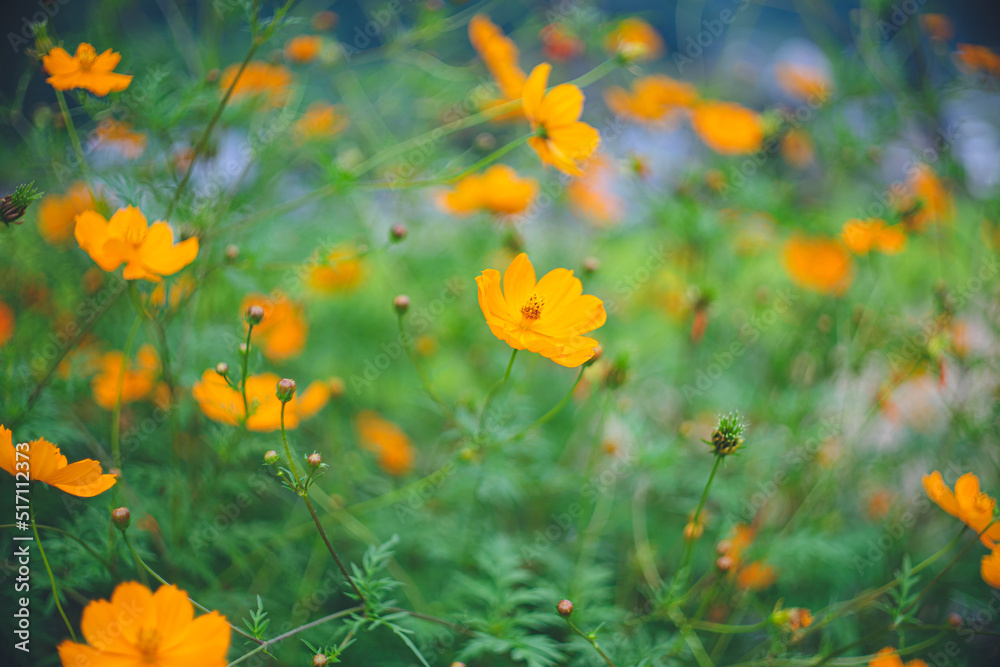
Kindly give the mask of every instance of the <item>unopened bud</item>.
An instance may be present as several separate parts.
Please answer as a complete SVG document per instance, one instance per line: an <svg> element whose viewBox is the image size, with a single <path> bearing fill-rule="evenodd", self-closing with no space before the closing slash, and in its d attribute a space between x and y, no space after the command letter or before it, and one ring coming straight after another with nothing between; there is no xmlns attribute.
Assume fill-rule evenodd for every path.
<svg viewBox="0 0 1000 667"><path fill-rule="evenodd" d="M723 572L727 572L731 570L734 564L733 559L729 556L723 556L719 557L716 561L716 567L719 571Z"/></svg>
<svg viewBox="0 0 1000 667"><path fill-rule="evenodd" d="M408 230L406 226L400 223L397 223L392 226L390 230L390 237L392 241L397 242L402 240L408 235Z"/></svg>
<svg viewBox="0 0 1000 667"><path fill-rule="evenodd" d="M701 523L688 522L683 529L683 535L686 540L696 540L700 538L704 530L704 525Z"/></svg>
<svg viewBox="0 0 1000 667"><path fill-rule="evenodd" d="M586 363L587 366L591 365L596 362L602 357L603 353L603 349L601 345L598 345L593 348L593 355Z"/></svg>
<svg viewBox="0 0 1000 667"><path fill-rule="evenodd" d="M567 618L571 615L574 609L574 605L571 601L567 599L563 599L557 603L557 611L561 617Z"/></svg>
<svg viewBox="0 0 1000 667"><path fill-rule="evenodd" d="M215 367L215 372L219 375L224 377L228 375L229 368L227 363L223 362L219 362Z"/></svg>
<svg viewBox="0 0 1000 667"><path fill-rule="evenodd" d="M732 547L731 541L727 540L722 540L716 544L716 553L719 555L724 555L728 554Z"/></svg>
<svg viewBox="0 0 1000 667"><path fill-rule="evenodd" d="M320 653L313 656L312 661L312 665L315 667L325 667L328 663L328 659L325 655Z"/></svg>
<svg viewBox="0 0 1000 667"><path fill-rule="evenodd" d="M131 521L131 515L130 510L126 507L120 507L113 510L111 514L112 522L117 529L124 532L130 525Z"/></svg>
<svg viewBox="0 0 1000 667"><path fill-rule="evenodd" d="M108 470L108 474L120 479L123 477L122 472L118 467L113 467Z"/></svg>
<svg viewBox="0 0 1000 667"><path fill-rule="evenodd" d="M484 132L476 136L474 142L477 148L484 151L490 151L496 148L497 142L496 138L492 133Z"/></svg>
<svg viewBox="0 0 1000 667"><path fill-rule="evenodd" d="M226 245L225 253L226 259L230 262L234 262L238 258L240 253L240 249L237 245L233 244Z"/></svg>
<svg viewBox="0 0 1000 667"><path fill-rule="evenodd" d="M319 453L314 452L307 457L307 462L310 467L314 468L318 468L322 463L322 459Z"/></svg>
<svg viewBox="0 0 1000 667"><path fill-rule="evenodd" d="M462 662L458 661L453 661L455 662L451 663L450 667L466 667L466 664Z"/></svg>
<svg viewBox="0 0 1000 667"><path fill-rule="evenodd" d="M220 69L216 68L208 70L205 77L207 83L215 83L219 79L220 73Z"/></svg>
<svg viewBox="0 0 1000 667"><path fill-rule="evenodd" d="M948 625L954 628L958 628L962 626L964 622L962 616L955 612L948 613L947 619Z"/></svg>
<svg viewBox="0 0 1000 667"><path fill-rule="evenodd" d="M270 450L266 452L263 458L265 464L269 465L273 465L278 461L279 457L278 453L274 450Z"/></svg>
<svg viewBox="0 0 1000 667"><path fill-rule="evenodd" d="M588 257L583 260L582 267L585 274L591 274L597 271L600 267L600 263L598 259L594 257Z"/></svg>
<svg viewBox="0 0 1000 667"><path fill-rule="evenodd" d="M331 394L334 398L339 398L344 395L346 388L346 383L341 377L333 377L328 382L329 387Z"/></svg>
<svg viewBox="0 0 1000 667"><path fill-rule="evenodd" d="M252 326L260 323L264 317L264 309L259 305L255 304L249 306L246 311L245 316L246 321Z"/></svg>
<svg viewBox="0 0 1000 667"><path fill-rule="evenodd" d="M410 300L408 296L404 295L398 295L393 302L394 307L398 314L402 315L406 313L408 309L410 304Z"/></svg>
<svg viewBox="0 0 1000 667"><path fill-rule="evenodd" d="M246 343L240 343L238 349L240 354L242 355L246 355L248 351L248 347Z"/></svg>
<svg viewBox="0 0 1000 667"><path fill-rule="evenodd" d="M296 388L296 384L294 380L286 378L281 380L277 384L276 394L280 401L284 403L292 400L294 396Z"/></svg>

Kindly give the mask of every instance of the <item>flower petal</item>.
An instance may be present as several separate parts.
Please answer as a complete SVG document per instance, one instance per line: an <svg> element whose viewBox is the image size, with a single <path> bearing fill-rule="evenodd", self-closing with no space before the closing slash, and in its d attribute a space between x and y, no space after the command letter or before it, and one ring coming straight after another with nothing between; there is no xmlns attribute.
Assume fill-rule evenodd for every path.
<svg viewBox="0 0 1000 667"><path fill-rule="evenodd" d="M522 93L522 99L524 114L533 124L537 122L551 68L548 63L541 63L533 69L524 85Z"/></svg>
<svg viewBox="0 0 1000 667"><path fill-rule="evenodd" d="M540 122L544 123L549 130L558 126L570 124L578 120L582 112L585 97L579 87L571 84L562 84L555 87L544 96L537 113Z"/></svg>
<svg viewBox="0 0 1000 667"><path fill-rule="evenodd" d="M512 309L519 309L530 297L536 286L536 276L532 265L526 254L522 252L516 256L506 270L503 277L503 294L506 301Z"/></svg>

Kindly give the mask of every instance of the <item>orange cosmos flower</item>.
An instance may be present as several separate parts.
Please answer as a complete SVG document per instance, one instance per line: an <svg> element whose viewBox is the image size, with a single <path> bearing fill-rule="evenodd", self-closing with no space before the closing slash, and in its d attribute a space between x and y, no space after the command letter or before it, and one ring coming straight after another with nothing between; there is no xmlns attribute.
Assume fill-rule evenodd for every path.
<svg viewBox="0 0 1000 667"><path fill-rule="evenodd" d="M868 667L927 667L927 665L923 660L917 659L911 660L904 664L895 649L891 647L885 647L879 651L873 659L869 661Z"/></svg>
<svg viewBox="0 0 1000 667"><path fill-rule="evenodd" d="M254 98L271 108L282 106L285 102L288 96L292 78L291 72L285 67L281 65L274 65L260 61L251 61L246 67L236 84L232 94L232 100ZM226 68L220 78L220 90L224 95L233 84L240 69L240 64L233 64Z"/></svg>
<svg viewBox="0 0 1000 667"><path fill-rule="evenodd" d="M628 61L639 61L656 59L664 52L665 46L662 37L651 25L641 18L632 17L623 20L606 36L604 44L605 48L608 52L619 56Z"/></svg>
<svg viewBox="0 0 1000 667"><path fill-rule="evenodd" d="M302 117L293 124L293 135L297 144L301 145L314 140L318 141L330 139L348 127L350 123L346 113L346 108L341 105L333 105L322 102L316 102L311 104Z"/></svg>
<svg viewBox="0 0 1000 667"><path fill-rule="evenodd" d="M156 379L160 370L160 360L154 348L146 343L139 350L135 364L128 362L125 369L120 403L125 404L142 400L150 396L156 387ZM96 403L104 409L110 411L114 409L118 396L118 389L121 378L124 356L121 351L108 351L97 362L98 371L91 383L92 394Z"/></svg>
<svg viewBox="0 0 1000 667"><path fill-rule="evenodd" d="M994 548L989 555L982 557L981 562L981 576L986 583L992 587L1000 589L1000 549Z"/></svg>
<svg viewBox="0 0 1000 667"><path fill-rule="evenodd" d="M794 237L786 242L783 255L784 267L793 281L803 287L819 292L838 295L844 292L851 282L852 265L849 253L839 242L831 239Z"/></svg>
<svg viewBox="0 0 1000 667"><path fill-rule="evenodd" d="M930 166L921 164L911 170L902 195L896 197L896 207L903 212L903 223L910 229L921 231L931 222L948 222L954 218L954 204L952 196Z"/></svg>
<svg viewBox="0 0 1000 667"><path fill-rule="evenodd" d="M920 25L931 40L944 42L954 38L954 27L951 21L945 14L936 13L920 14Z"/></svg>
<svg viewBox="0 0 1000 667"><path fill-rule="evenodd" d="M245 312L251 305L259 305L264 311L263 321L254 327L254 340L260 346L265 357L272 361L282 361L298 356L304 348L308 333L308 323L305 319L303 309L282 293L277 292L271 295L255 294L247 295L242 302L240 312Z"/></svg>
<svg viewBox="0 0 1000 667"><path fill-rule="evenodd" d="M284 52L285 58L292 62L300 64L310 63L318 57L322 49L322 40L319 36L307 35L300 35L290 39L285 43Z"/></svg>
<svg viewBox="0 0 1000 667"><path fill-rule="evenodd" d="M607 105L615 114L638 122L655 123L669 122L674 119L680 110L691 108L698 98L698 92L693 84L676 80L666 75L653 75L633 80L631 93L619 87L612 87L606 90L604 94Z"/></svg>
<svg viewBox="0 0 1000 667"><path fill-rule="evenodd" d="M479 211L486 211L501 215L512 215L520 213L528 208L537 194L537 181L530 178L520 178L514 169L506 165L497 164L490 167L481 174L472 174L459 181L452 190L443 193L438 202L447 211L456 215L466 215Z"/></svg>
<svg viewBox="0 0 1000 667"><path fill-rule="evenodd" d="M175 245L172 227L160 220L149 226L146 218L139 209L129 206L117 211L109 221L95 211L89 210L76 216L75 236L78 243L102 269L108 272L116 270L122 263L126 264L123 275L126 280L144 279L153 282L158 282L165 276L174 274L192 262L198 254L199 242L197 237L185 240Z"/></svg>
<svg viewBox="0 0 1000 667"><path fill-rule="evenodd" d="M168 289L166 281L158 283L149 296L149 305L155 308L167 308L171 311L175 311L188 296L193 293L197 285L195 278L188 273L177 278Z"/></svg>
<svg viewBox="0 0 1000 667"><path fill-rule="evenodd" d="M564 62L582 55L585 49L583 41L564 23L549 23L541 29L539 35L541 39L544 53L546 58L555 61Z"/></svg>
<svg viewBox="0 0 1000 667"><path fill-rule="evenodd" d="M759 114L736 103L707 101L695 106L692 118L692 126L705 144L718 153L728 155L751 153L761 148L764 137L764 128Z"/></svg>
<svg viewBox="0 0 1000 667"><path fill-rule="evenodd" d="M773 585L777 577L776 570L771 566L758 561L748 564L740 569L737 575L737 583L740 588L747 591L758 591L763 590Z"/></svg>
<svg viewBox="0 0 1000 667"><path fill-rule="evenodd" d="M205 415L216 422L237 426L245 423L248 430L258 432L271 432L280 428L281 403L276 394L277 384L281 378L272 372L249 376L246 381L246 391L250 417L246 417L242 392L229 384L212 369L204 371L201 381L194 383L192 395ZM300 422L316 415L327 403L332 392L327 382L314 381L303 392L297 392L285 407L285 425L287 429L296 429Z"/></svg>
<svg viewBox="0 0 1000 667"><path fill-rule="evenodd" d="M991 524L996 502L991 496L981 492L979 479L974 473L966 473L955 482L954 494L944 482L940 472L934 471L929 475L925 475L922 479L923 486L929 498L945 511L959 519L978 534L982 533L980 539L985 547L992 549L1000 543L1000 523Z"/></svg>
<svg viewBox="0 0 1000 667"><path fill-rule="evenodd" d="M888 226L884 220L875 218L867 220L850 219L843 226L841 236L846 246L856 255L867 255L872 249L887 254L898 254L905 248L906 236L899 225Z"/></svg>
<svg viewBox="0 0 1000 667"><path fill-rule="evenodd" d="M548 63L543 63L534 68L524 86L522 100L524 114L530 122L535 135L527 141L543 161L568 174L579 176L581 172L578 161L587 159L596 149L600 141L599 133L595 128L578 120L582 112L584 95L576 85L562 84L545 93L551 67Z"/></svg>
<svg viewBox="0 0 1000 667"><path fill-rule="evenodd" d="M346 243L334 247L322 261L317 261L312 267L307 276L306 281L311 288L326 294L332 294L354 290L362 281L365 274L365 267L361 258L361 251L354 244Z"/></svg>
<svg viewBox="0 0 1000 667"><path fill-rule="evenodd" d="M960 63L973 72L980 71L991 75L1000 77L1000 56L985 46L966 44L959 44L956 58Z"/></svg>
<svg viewBox="0 0 1000 667"><path fill-rule="evenodd" d="M815 155L813 143L808 133L800 129L790 129L781 140L780 152L783 159L792 166L802 170L808 167L815 161Z"/></svg>
<svg viewBox="0 0 1000 667"><path fill-rule="evenodd" d="M379 465L386 473L396 476L406 475L413 469L415 454L415 450L408 436L395 424L383 418L374 411L364 411L357 416L356 426L362 446L377 455Z"/></svg>
<svg viewBox="0 0 1000 667"><path fill-rule="evenodd" d="M43 67L50 76L46 81L58 90L64 91L83 87L97 96L104 96L111 92L123 91L129 86L133 76L112 72L120 61L121 55L109 49L98 55L94 47L87 43L80 43L74 56L70 56L68 52L60 47L53 48L43 59Z"/></svg>
<svg viewBox="0 0 1000 667"><path fill-rule="evenodd" d="M826 73L818 68L800 64L782 63L775 66L775 73L779 86L787 95L798 100L822 103L826 101L832 93L832 83Z"/></svg>
<svg viewBox="0 0 1000 667"><path fill-rule="evenodd" d="M477 14L469 21L469 38L472 45L483 61L501 91L503 98L486 104L487 107L521 98L526 76L518 65L519 51L515 43L503 34L502 30L485 15ZM504 114L501 118L506 119L520 115L520 110L509 114Z"/></svg>
<svg viewBox="0 0 1000 667"><path fill-rule="evenodd" d="M230 642L230 627L224 616L214 611L195 618L193 606L186 593L172 585L163 585L155 593L137 582L123 582L116 587L110 600L91 601L82 612L81 627L86 644L64 640L57 648L64 667L90 665L94 667L130 666L169 667L188 665L203 667L224 667Z"/></svg>
<svg viewBox="0 0 1000 667"><path fill-rule="evenodd" d="M15 324L15 315L13 309L0 299L0 346L6 344L13 336Z"/></svg>
<svg viewBox="0 0 1000 667"><path fill-rule="evenodd" d="M567 191L571 204L576 211L586 217L597 226L604 227L615 224L620 221L624 205L621 199L614 191L615 170L604 154L598 154L588 162L581 176L568 184Z"/></svg>
<svg viewBox="0 0 1000 667"><path fill-rule="evenodd" d="M45 196L40 203L38 215L38 230L44 240L51 245L56 245L64 242L72 236L75 224L75 217L79 214L94 207L94 200L89 188L84 182L77 182L72 184L64 195L50 194Z"/></svg>
<svg viewBox="0 0 1000 667"><path fill-rule="evenodd" d="M133 131L131 124L111 119L104 119L99 125L92 137L97 146L110 148L117 151L127 159L135 159L142 155L147 145L147 140L144 134Z"/></svg>
<svg viewBox="0 0 1000 667"><path fill-rule="evenodd" d="M602 301L595 296L582 294L582 283L567 268L554 269L537 281L533 266L525 253L520 253L511 263L502 277L498 271L491 269L484 270L477 278L479 304L492 333L515 349L526 349L540 354L565 367L578 367L593 357L598 341L581 335L603 325L607 319Z"/></svg>
<svg viewBox="0 0 1000 667"><path fill-rule="evenodd" d="M80 497L93 497L107 490L117 482L115 476L103 473L99 461L85 459L69 465L66 457L61 454L59 447L43 439L39 439L26 443L20 443L15 451L11 431L0 425L0 467L16 477L20 474L27 474L28 479L43 482L72 495Z"/></svg>

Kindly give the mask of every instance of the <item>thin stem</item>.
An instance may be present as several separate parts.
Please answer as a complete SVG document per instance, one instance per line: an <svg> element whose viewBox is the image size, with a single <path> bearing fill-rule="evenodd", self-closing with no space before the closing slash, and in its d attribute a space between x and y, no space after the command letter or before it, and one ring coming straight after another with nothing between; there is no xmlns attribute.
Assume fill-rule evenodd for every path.
<svg viewBox="0 0 1000 667"><path fill-rule="evenodd" d="M581 88L585 87L599 80L615 69L619 66L619 61L617 57L613 57L599 64L588 72L566 83L575 85Z"/></svg>
<svg viewBox="0 0 1000 667"><path fill-rule="evenodd" d="M416 356L411 345L404 345L407 355L415 369L428 396L441 408L444 413L450 420L454 421L454 414L450 406L441 399L434 390L431 384L430 380ZM401 313L397 317L399 330L401 335L401 342L410 338L405 329L404 319L405 315Z"/></svg>
<svg viewBox="0 0 1000 667"><path fill-rule="evenodd" d="M248 329L242 363L241 374L241 391L244 408L244 425L250 416L246 389L246 385L248 373L248 363L251 347L251 338L253 327L253 323L248 323Z"/></svg>
<svg viewBox="0 0 1000 667"><path fill-rule="evenodd" d="M62 91L58 89L54 89L64 120L66 128L75 151L80 162L81 167L85 180L89 180L89 171L88 167L81 143Z"/></svg>
<svg viewBox="0 0 1000 667"><path fill-rule="evenodd" d="M588 634L583 633L568 617L566 620L571 629L578 635L588 641L603 659L610 667L616 667L615 663L608 656L599 646L596 640L596 638Z"/></svg>
<svg viewBox="0 0 1000 667"><path fill-rule="evenodd" d="M103 558L100 554L84 541L75 535L57 527L42 524L38 524L37 529L46 530L58 533L75 541L82 546L85 550L102 564L111 574L111 568L107 560ZM14 528L15 524L0 525L0 529Z"/></svg>
<svg viewBox="0 0 1000 667"><path fill-rule="evenodd" d="M720 464L724 457L722 456L716 456L714 464L709 477L704 488L700 499L692 520L692 524L697 527L700 516L708 497L709 491ZM684 554L678 572L684 572L690 563L691 558L693 554L693 549L696 541L693 537L687 541ZM682 574L686 582L688 574Z"/></svg>
<svg viewBox="0 0 1000 667"><path fill-rule="evenodd" d="M488 393L484 401L483 407L480 413L477 429L477 434L482 432L486 415L489 405L499 388L505 384L509 377L514 361L519 350L513 349L503 377L495 383Z"/></svg>
<svg viewBox="0 0 1000 667"><path fill-rule="evenodd" d="M60 599L56 581L45 553L37 528L34 517L34 507L32 503L29 508L30 514L30 520L35 540L37 544L44 565L49 578L55 601L56 606L69 631L71 637L73 641L77 640L75 632L62 606Z"/></svg>
<svg viewBox="0 0 1000 667"><path fill-rule="evenodd" d="M116 397L112 415L111 434L111 442L113 465L121 472L122 466L120 447L120 419L124 384L132 349L141 324L144 317L141 311L136 317L129 332L122 355L121 367L119 373L116 390ZM117 504L118 495L116 486L113 496L113 504Z"/></svg>
<svg viewBox="0 0 1000 667"><path fill-rule="evenodd" d="M980 541L980 537L995 523L995 520L989 523L983 530L977 534L976 538L968 542L956 555L923 589L902 612L904 614L911 610L931 589L949 569L955 565L973 546Z"/></svg>
<svg viewBox="0 0 1000 667"><path fill-rule="evenodd" d="M584 373L585 367L581 367L580 373L578 375L575 382L567 393L553 408L536 420L512 436L509 440L517 440L529 431L546 423L562 410L570 400Z"/></svg>
<svg viewBox="0 0 1000 667"><path fill-rule="evenodd" d="M478 171L484 167L494 162L511 151L525 143L535 135L530 134L516 139L491 153L457 174L443 179L447 183L456 182L469 175Z"/></svg>
<svg viewBox="0 0 1000 667"><path fill-rule="evenodd" d="M265 641L259 646L235 660L227 665L227 667L232 667L243 662L258 653L277 643L310 629L326 623L364 610L363 606L355 606L321 618L288 631L271 639Z"/></svg>

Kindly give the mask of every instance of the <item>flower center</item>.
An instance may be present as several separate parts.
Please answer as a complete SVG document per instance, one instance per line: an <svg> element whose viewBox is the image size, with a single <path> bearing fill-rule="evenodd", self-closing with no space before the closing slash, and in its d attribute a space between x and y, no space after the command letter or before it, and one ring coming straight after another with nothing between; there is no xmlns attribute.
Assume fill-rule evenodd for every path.
<svg viewBox="0 0 1000 667"><path fill-rule="evenodd" d="M544 305L544 299L533 293L526 303L521 307L520 312L524 318L532 321L537 320L540 318L542 308Z"/></svg>
<svg viewBox="0 0 1000 667"><path fill-rule="evenodd" d="M134 248L139 248L145 240L146 234L146 230L139 226L128 226L124 232L124 239L128 244Z"/></svg>
<svg viewBox="0 0 1000 667"><path fill-rule="evenodd" d="M151 664L156 662L158 649L162 639L160 633L154 628L144 628L139 631L136 641L136 647L141 654L144 662Z"/></svg>
<svg viewBox="0 0 1000 667"><path fill-rule="evenodd" d="M96 60L97 56L96 50L92 46L86 45L82 45L78 50L77 57L81 70L89 71Z"/></svg>

